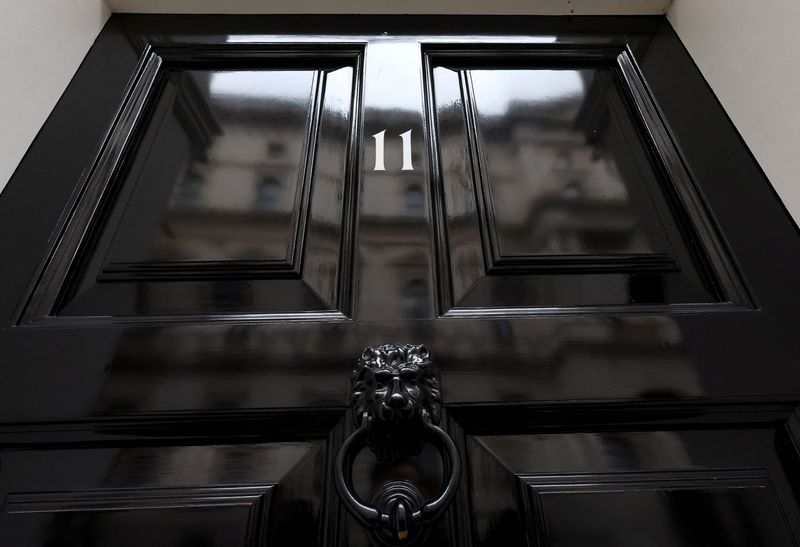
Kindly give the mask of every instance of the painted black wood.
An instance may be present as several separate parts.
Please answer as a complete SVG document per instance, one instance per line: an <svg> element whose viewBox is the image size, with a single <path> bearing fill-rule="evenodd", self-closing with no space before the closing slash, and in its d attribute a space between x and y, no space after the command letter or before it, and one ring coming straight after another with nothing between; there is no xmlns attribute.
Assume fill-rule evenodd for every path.
<svg viewBox="0 0 800 547"><path fill-rule="evenodd" d="M450 510L430 528L427 545L797 545L800 540L800 410L800 233L664 18L390 17L207 17L113 15L0 198L2 272L0 350L0 543L18 545L224 544L367 545L370 536L341 506L332 480L336 453L354 429L349 397L351 367L365 347L391 343L424 344L434 354L443 392L444 428L455 442L464 468ZM426 442L416 456L388 464L364 449L351 461L354 494L368 501L389 481L409 480L427 500L437 497L450 470L435 446ZM374 171L376 133L385 130L385 171ZM410 130L412 170L402 171L401 134ZM250 180L251 199L237 202L232 180ZM230 147L236 131L249 135Z"/></svg>
<svg viewBox="0 0 800 547"><path fill-rule="evenodd" d="M352 242L341 235L353 233L351 216L342 217L343 196L353 194L348 150L352 149L358 51L301 47L227 47L181 48L169 47L149 48L111 132L84 185L83 196L23 314L23 321L34 321L51 315L136 317L150 315L235 313L272 309L287 315L342 316L348 293L340 282L351 261ZM341 242L341 253L323 253L318 250ZM313 193L311 187L312 169L316 175Z"/></svg>
<svg viewBox="0 0 800 547"><path fill-rule="evenodd" d="M439 221L439 290L444 315L482 315L488 307L493 315L538 312L544 307L599 306L657 304L747 303L747 295L704 212L692 183L625 46L580 47L540 46L523 48L433 48L426 52L429 116L436 121L430 126L435 180L432 188L443 193L433 214L448 217ZM459 185L472 177L475 194L465 199ZM494 92L498 78L508 80L502 92ZM633 125L638 122L650 141L643 140ZM497 102L507 100L506 111L498 116ZM480 83L482 100L477 102L474 79ZM644 150L648 145L655 157L652 166ZM655 180L659 168L665 176L660 186ZM572 89L557 87L572 77ZM594 176L595 189L581 179ZM524 188L537 189L539 194L524 195ZM531 205L523 210L518 205L528 199ZM447 170L439 168L439 155ZM452 272L454 261L462 267ZM499 211L496 201L505 202ZM591 289L601 283L603 290Z"/></svg>

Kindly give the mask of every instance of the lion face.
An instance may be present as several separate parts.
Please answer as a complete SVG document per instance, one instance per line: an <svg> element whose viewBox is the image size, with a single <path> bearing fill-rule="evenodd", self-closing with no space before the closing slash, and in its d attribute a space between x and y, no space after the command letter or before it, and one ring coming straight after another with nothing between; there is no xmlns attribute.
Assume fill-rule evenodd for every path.
<svg viewBox="0 0 800 547"><path fill-rule="evenodd" d="M422 445L417 441L409 442L415 435L413 430L425 418L438 425L441 417L441 398L439 382L427 349L421 345L390 344L381 346L365 348L354 371L352 382L352 406L357 427L361 425L365 417L369 420L372 436L371 446L381 459L393 459L408 451L412 453Z"/></svg>

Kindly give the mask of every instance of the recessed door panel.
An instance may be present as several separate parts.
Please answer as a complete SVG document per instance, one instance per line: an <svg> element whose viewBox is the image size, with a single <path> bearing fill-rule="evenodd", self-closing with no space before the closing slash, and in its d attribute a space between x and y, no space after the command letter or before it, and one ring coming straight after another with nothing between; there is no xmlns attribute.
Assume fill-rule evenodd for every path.
<svg viewBox="0 0 800 547"><path fill-rule="evenodd" d="M630 547L672 545L681 547L715 545L734 547L756 545L788 547L794 545L792 524L799 515L790 489L785 489L783 468L772 452L773 432L768 430L717 430L693 431L669 430L565 433L559 434L479 436L467 438L473 475L470 491L476 518L474 528L479 545L524 544L542 547L577 547L583 545Z"/></svg>
<svg viewBox="0 0 800 547"><path fill-rule="evenodd" d="M595 257L598 261L613 255L662 255L665 261L670 259L670 247L650 202L648 187L654 188L653 171L640 169L636 160L649 167L641 146L628 146L623 128L632 133L626 113L609 68L555 69L471 70L464 74L464 82L470 91L485 165L488 215L494 222L491 242L499 259L532 257Z"/></svg>
<svg viewBox="0 0 800 547"><path fill-rule="evenodd" d="M641 482L613 479L608 484L577 485L567 484L550 488L538 488L534 483L528 486L530 501L540 510L541 518L539 522L545 546L575 547L589 543L627 547L655 547L660 545L687 546L725 545L731 547L744 547L754 545L793 546L793 541L766 480L750 479L746 476L720 478L711 473L687 479L667 473L660 476L650 477ZM580 527L573 525L577 521L585 524ZM611 477L594 477L600 480Z"/></svg>
<svg viewBox="0 0 800 547"><path fill-rule="evenodd" d="M137 547L143 545L154 547L181 547L199 542L210 547L255 547L264 543L269 515L269 501L274 486L259 488L173 489L134 491L109 491L79 492L68 495L62 493L16 494L9 496L4 517L0 522L4 540L10 545L23 545L27 547L45 547L56 545L63 547L94 545L105 547Z"/></svg>
<svg viewBox="0 0 800 547"><path fill-rule="evenodd" d="M95 545L99 547L135 546L182 547L189 545L206 545L210 547L253 547L291 542L301 545L316 544L322 499L320 489L324 479L325 443L320 441L305 442L164 446L127 446L19 451L3 454L3 503L0 515L0 544L30 547Z"/></svg>
<svg viewBox="0 0 800 547"><path fill-rule="evenodd" d="M536 308L690 304L716 304L738 298L726 292L721 278L728 275L714 271L678 189L677 184L660 165L657 150L647 131L665 129L652 119L652 128L637 112L637 102L646 103L650 99L633 88L626 78L637 78L624 53L560 50L557 46L547 50L524 52L510 49L506 57L496 51L444 52L432 48L428 53L434 157L438 178L433 185L441 193L440 288L445 315L535 312ZM675 150L662 145L662 154L675 155Z"/></svg>
<svg viewBox="0 0 800 547"><path fill-rule="evenodd" d="M243 314L345 317L349 304L349 268L352 238L350 207L354 119L353 106L356 97L358 53L329 52L322 46L313 62L291 51L258 51L243 62L240 51L222 47L212 52L163 50L148 57L114 127L76 212L92 228L84 233L77 219L62 244L76 254L71 261L50 265L28 316L92 317L110 316L145 319L149 317Z"/></svg>
<svg viewBox="0 0 800 547"><path fill-rule="evenodd" d="M137 152L148 157L138 172L128 172L124 184L134 187L118 230L111 245L103 272L122 272L161 265L179 267L183 264L235 261L269 261L292 263L292 247L297 237L299 211L309 206L302 202L303 173L313 118L312 105L323 81L323 74L315 71L195 70L172 69L167 71L144 142Z"/></svg>

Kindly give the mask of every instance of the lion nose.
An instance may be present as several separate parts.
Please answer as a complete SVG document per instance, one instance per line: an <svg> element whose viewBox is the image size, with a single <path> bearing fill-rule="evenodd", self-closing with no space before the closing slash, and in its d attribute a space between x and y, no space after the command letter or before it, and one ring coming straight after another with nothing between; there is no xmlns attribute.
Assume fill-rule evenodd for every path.
<svg viewBox="0 0 800 547"><path fill-rule="evenodd" d="M396 408L400 407L405 403L405 398L402 393L399 378L395 377L392 383L392 387L390 395L388 399L389 406Z"/></svg>

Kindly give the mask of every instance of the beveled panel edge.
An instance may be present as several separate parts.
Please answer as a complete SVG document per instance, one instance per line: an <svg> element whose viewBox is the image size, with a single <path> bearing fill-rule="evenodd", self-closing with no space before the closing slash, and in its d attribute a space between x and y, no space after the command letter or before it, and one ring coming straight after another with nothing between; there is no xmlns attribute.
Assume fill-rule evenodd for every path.
<svg viewBox="0 0 800 547"><path fill-rule="evenodd" d="M656 253L646 254L596 254L553 256L503 256L494 260L487 270L487 275L495 275L535 273L563 273L602 272L609 273L616 272L633 273L653 271L657 272L678 271L679 269L676 259L672 255L665 253Z"/></svg>
<svg viewBox="0 0 800 547"><path fill-rule="evenodd" d="M751 308L739 304L727 302L718 303L695 303L600 305L582 306L506 307L453 307L441 314L438 318L483 319L501 319L543 316L606 315L696 314L712 312L717 313L723 313L751 311Z"/></svg>
<svg viewBox="0 0 800 547"><path fill-rule="evenodd" d="M445 212L445 202L438 130L433 82L433 67L428 48L422 45L422 74L423 88L422 93L424 113L423 125L428 156L431 200L433 260L435 266L434 281L435 303L437 314L442 316L454 307L454 288L452 276L452 267L448 251L450 247Z"/></svg>
<svg viewBox="0 0 800 547"><path fill-rule="evenodd" d="M752 292L748 290L727 246L723 242L709 209L701 195L672 133L669 129L636 63L628 43L621 41L593 44L542 44L518 43L477 45L455 41L448 43L422 43L425 118L432 187L432 205L438 312L440 318L465 318L488 317L502 318L585 313L697 313L713 311L750 311L759 309ZM700 253L692 253L692 258L701 260L705 280L716 284L719 300L714 302L671 304L577 306L566 307L463 308L455 307L444 206L433 84L433 59L454 70L481 67L475 58L496 58L500 55L505 59L518 60L534 57L540 66L561 66L565 61L577 66L596 66L604 64L617 72L623 95L635 110L634 124L640 125L640 133L654 160L654 167L661 171L667 200L674 193L680 207L679 213L688 217L688 223L678 215L674 217L680 231L696 232L700 240ZM515 265L509 271L502 262L513 263L519 260L495 256L484 216L486 209L479 191L475 193L487 276L494 269L500 274L520 272ZM623 271L615 265L599 264L595 270L569 263L573 257L558 258L566 263L562 269L551 263L532 269L533 273L553 273L598 271L613 272ZM471 141L468 146L472 160L472 174L482 180L477 186L482 189L486 176L475 164L476 150ZM474 127L470 125L470 106L464 104L468 139L474 140ZM526 258L525 270L530 270L535 259ZM662 257L656 260L671 269ZM642 272L653 271L645 263ZM627 255L637 264L635 255Z"/></svg>
<svg viewBox="0 0 800 547"><path fill-rule="evenodd" d="M89 235L90 221L98 212L98 205L107 191L110 182L122 161L134 127L138 125L146 111L148 101L157 87L158 76L161 72L163 61L150 46L146 46L115 115L101 142L94 160L73 192L65 210L60 218L45 259L37 271L37 275L15 313L15 324L32 323L50 313L67 278L68 272L75 261L82 241Z"/></svg>
<svg viewBox="0 0 800 547"><path fill-rule="evenodd" d="M206 314L200 313L182 314L106 316L102 315L70 316L43 316L29 323L16 325L21 328L44 327L67 327L72 328L122 326L159 326L181 324L204 323L223 323L242 324L288 322L298 323L307 322L348 321L352 319L340 310L324 310L305 312L246 312Z"/></svg>
<svg viewBox="0 0 800 547"><path fill-rule="evenodd" d="M367 44L360 44L359 48L354 56L353 77L350 108L351 116L347 142L344 181L342 200L342 217L337 274L336 307L342 318L349 319L353 317L355 306L354 274L357 257L357 239L358 201L360 188L361 156L360 147L363 123L364 59Z"/></svg>
<svg viewBox="0 0 800 547"><path fill-rule="evenodd" d="M293 269L300 275L302 271L302 266L305 248L305 241L308 230L308 222L311 205L311 191L317 147L319 143L319 132L323 110L326 74L324 70L316 70L312 86L312 92L311 103L309 111L308 130L304 140L298 185L292 212L292 237L290 241L287 256L291 257L290 262ZM351 109L350 116L355 113Z"/></svg>
<svg viewBox="0 0 800 547"><path fill-rule="evenodd" d="M202 280L225 279L242 279L261 278L266 279L283 278L300 279L300 273L295 263L283 260L243 261L222 261L168 262L152 262L110 263L101 270L97 277L97 281L128 281L139 282L169 280Z"/></svg>
<svg viewBox="0 0 800 547"><path fill-rule="evenodd" d="M248 507L248 513L245 532L245 545L249 547L264 545L270 525L268 518L275 493L276 483L256 486L178 487L166 488L124 489L120 488L71 492L59 492L13 493L9 494L4 505L2 516L33 514L123 511L166 511L180 509L203 508Z"/></svg>
<svg viewBox="0 0 800 547"><path fill-rule="evenodd" d="M200 487L136 488L127 489L123 488L97 489L72 492L15 492L8 495L5 514L46 513L50 512L174 508L181 508L238 505L246 504L252 506L270 496L274 492L275 484L263 485Z"/></svg>
<svg viewBox="0 0 800 547"><path fill-rule="evenodd" d="M780 503L771 485L766 470L742 468L740 469L706 469L645 471L629 472L581 473L544 476L528 474L516 475L521 491L521 502L522 517L528 535L536 545L547 545L547 517L542 501L542 496L553 495L574 495L603 493L608 494L623 494L631 492L641 492L656 493L667 490L702 490L765 489L777 508L780 508ZM792 537L791 529L780 509L777 518L783 522L786 532Z"/></svg>
<svg viewBox="0 0 800 547"><path fill-rule="evenodd" d="M535 492L554 491L561 493L611 491L627 491L619 486L629 484L637 489L656 490L675 485L685 488L708 486L718 486L722 483L735 481L740 486L744 483L754 486L770 488L768 472L761 468L725 468L721 469L698 468L694 469L669 469L646 471L570 473L540 475L532 473L516 474L520 481Z"/></svg>
<svg viewBox="0 0 800 547"><path fill-rule="evenodd" d="M340 259L339 278L339 300L335 310L310 312L217 314L194 314L171 316L79 317L50 315L63 290L98 217L109 203L115 180L158 87L159 79L169 65L176 63L183 67L200 67L226 60L233 67L247 67L265 59L288 60L293 68L307 66L320 71L346 62L354 68L353 96L348 158L353 157L360 126L360 100L365 42L333 42L166 44L150 43L142 40L142 53L110 124L101 138L93 158L75 188L52 234L47 251L13 315L9 326L30 326L45 323L49 326L96 326L114 324L145 324L182 321L303 321L348 320L353 290L341 286L352 283L351 273L355 246L355 204L346 204L356 199L352 187L357 186L358 169L348 167ZM267 270L282 270L270 278L299 277L300 259L292 260L291 273L282 265L267 266ZM304 148L303 178L309 178L303 190L309 192L314 169L313 160ZM314 98L313 112L322 112L320 96L324 91L324 81L318 83ZM246 280L252 273L247 266L238 271ZM305 231L306 215L297 224L298 230ZM295 253L302 252L302 244L295 246ZM318 131L319 124L317 119L313 130Z"/></svg>
<svg viewBox="0 0 800 547"><path fill-rule="evenodd" d="M679 228L692 230L700 240L700 246L703 252L696 258L709 261L707 277L720 285L721 298L750 310L759 308L754 296L747 287L731 252L723 240L720 231L677 142L665 119L636 62L630 47L626 46L616 59L621 82L638 113L638 118L645 131L644 135L657 159L656 165L663 170L666 179L681 205L679 213L688 216L686 220L677 217Z"/></svg>

